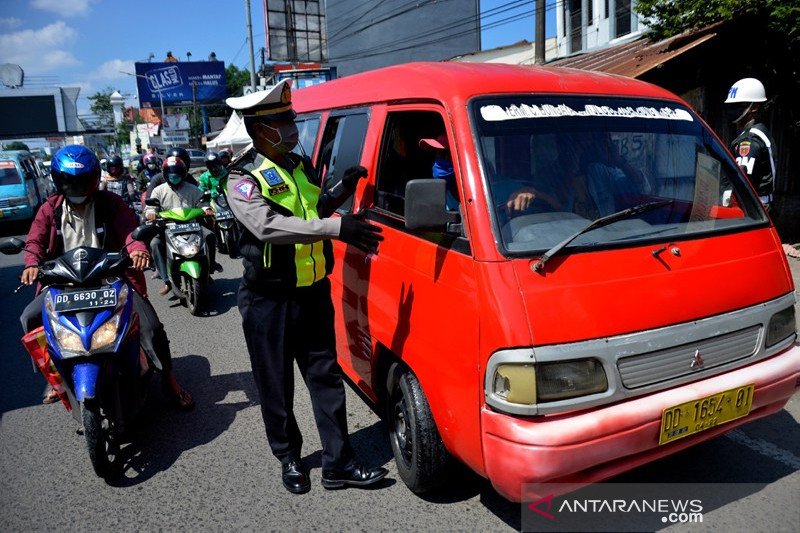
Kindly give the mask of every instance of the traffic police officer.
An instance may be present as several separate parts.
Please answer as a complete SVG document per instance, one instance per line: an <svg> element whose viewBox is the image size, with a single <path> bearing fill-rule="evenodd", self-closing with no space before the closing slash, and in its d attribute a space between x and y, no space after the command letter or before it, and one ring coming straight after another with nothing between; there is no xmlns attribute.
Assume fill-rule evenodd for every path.
<svg viewBox="0 0 800 533"><path fill-rule="evenodd" d="M776 174L776 161L774 143L765 125L759 122L761 103L767 100L763 84L755 78L745 78L738 81L730 88L725 102L730 119L741 132L731 144L731 150L737 162L756 190L764 207L769 211L773 202L774 182Z"/></svg>
<svg viewBox="0 0 800 533"><path fill-rule="evenodd" d="M356 462L349 442L342 371L336 359L333 308L328 277L333 263L331 239L338 239L373 254L382 238L380 228L353 214L335 218L326 218L352 194L359 179L366 176L366 169L358 166L348 169L340 183L324 194L320 194L320 184L310 159L291 152L299 140L292 107L290 81L284 80L270 89L226 100L229 106L242 112L247 132L253 140L253 148L232 163L227 186L227 195L231 209L244 228L240 242L245 270L238 294L238 306L243 319L244 334L259 395L267 437L273 454L282 462L282 482L289 492L302 493L310 489L308 472L301 460L302 437L293 411L294 380L293 359L297 363L311 396L313 410L322 445L322 486L328 489L369 485L382 479L388 472L383 468L367 468Z"/></svg>

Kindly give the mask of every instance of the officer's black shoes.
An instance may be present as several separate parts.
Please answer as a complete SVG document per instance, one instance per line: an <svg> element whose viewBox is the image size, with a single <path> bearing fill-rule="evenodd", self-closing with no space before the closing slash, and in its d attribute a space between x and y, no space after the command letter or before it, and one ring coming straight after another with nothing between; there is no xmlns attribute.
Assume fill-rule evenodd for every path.
<svg viewBox="0 0 800 533"><path fill-rule="evenodd" d="M297 494L301 494L310 491L310 481L307 470L301 460L290 459L288 462L282 464L282 479L284 487L290 492Z"/></svg>
<svg viewBox="0 0 800 533"><path fill-rule="evenodd" d="M223 266L217 262L214 262L211 269L213 273L223 272Z"/></svg>
<svg viewBox="0 0 800 533"><path fill-rule="evenodd" d="M388 470L381 467L368 468L356 463L350 463L347 467L337 470L329 470L323 469L321 483L324 488L329 490L345 488L347 486L360 487L371 485L380 481L388 474Z"/></svg>

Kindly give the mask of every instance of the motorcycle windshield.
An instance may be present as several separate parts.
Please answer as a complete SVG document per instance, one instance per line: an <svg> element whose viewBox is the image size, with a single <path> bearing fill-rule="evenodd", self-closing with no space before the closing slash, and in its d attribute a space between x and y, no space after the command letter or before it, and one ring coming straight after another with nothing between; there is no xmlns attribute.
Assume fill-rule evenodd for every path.
<svg viewBox="0 0 800 533"><path fill-rule="evenodd" d="M178 208L161 211L158 215L163 219L179 222L184 222L189 221L204 215L204 209L193 207L191 208Z"/></svg>

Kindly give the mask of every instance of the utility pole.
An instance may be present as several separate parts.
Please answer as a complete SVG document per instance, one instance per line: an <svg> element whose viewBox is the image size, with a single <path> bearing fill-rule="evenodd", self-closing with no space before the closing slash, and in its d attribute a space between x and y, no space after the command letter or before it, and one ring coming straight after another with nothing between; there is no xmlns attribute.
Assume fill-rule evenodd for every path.
<svg viewBox="0 0 800 533"><path fill-rule="evenodd" d="M535 39L535 63L540 65L545 63L545 0L536 0Z"/></svg>
<svg viewBox="0 0 800 533"><path fill-rule="evenodd" d="M245 0L246 12L246 19L248 40L247 44L249 52L250 62L250 67L251 87L254 92L256 91L256 83L255 62L253 44L253 37L251 15L250 0Z"/></svg>

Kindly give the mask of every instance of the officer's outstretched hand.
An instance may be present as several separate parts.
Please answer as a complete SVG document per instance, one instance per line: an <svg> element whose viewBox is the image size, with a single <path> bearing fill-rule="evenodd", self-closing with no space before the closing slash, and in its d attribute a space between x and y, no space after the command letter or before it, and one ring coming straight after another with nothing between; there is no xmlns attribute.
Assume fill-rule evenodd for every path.
<svg viewBox="0 0 800 533"><path fill-rule="evenodd" d="M359 179L365 178L367 175L367 170L364 166L356 165L345 170L342 179L343 184L347 190L352 191L356 188Z"/></svg>
<svg viewBox="0 0 800 533"><path fill-rule="evenodd" d="M350 214L342 216L339 240L354 246L367 253L376 253L379 242L383 240L382 232L381 228L366 221L365 218L366 211L355 214Z"/></svg>

